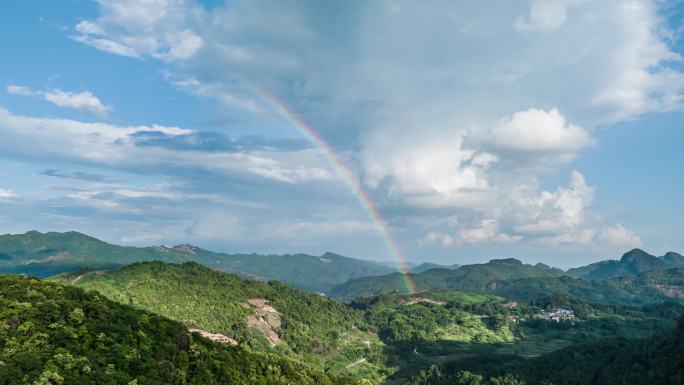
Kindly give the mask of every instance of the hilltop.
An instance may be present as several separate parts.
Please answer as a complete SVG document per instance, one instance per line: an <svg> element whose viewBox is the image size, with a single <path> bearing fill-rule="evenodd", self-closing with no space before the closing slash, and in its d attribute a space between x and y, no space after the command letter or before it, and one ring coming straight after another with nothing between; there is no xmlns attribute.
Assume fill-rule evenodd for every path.
<svg viewBox="0 0 684 385"><path fill-rule="evenodd" d="M663 269L684 267L684 257L674 252L669 252L659 258L639 249L634 249L624 254L619 260L608 260L602 261L581 267L569 269L566 274L572 277L581 278L589 280L614 278L622 276L634 276L646 271Z"/></svg>

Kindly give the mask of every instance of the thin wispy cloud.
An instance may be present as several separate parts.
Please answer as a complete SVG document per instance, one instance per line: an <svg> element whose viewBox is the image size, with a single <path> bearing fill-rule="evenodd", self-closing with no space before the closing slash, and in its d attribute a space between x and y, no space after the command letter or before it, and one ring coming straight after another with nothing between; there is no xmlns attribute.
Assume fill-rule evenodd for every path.
<svg viewBox="0 0 684 385"><path fill-rule="evenodd" d="M57 89L46 91L35 91L28 87L16 85L10 85L6 87L6 92L12 95L33 96L37 96L57 106L81 111L101 119L106 119L113 108L102 103L99 98L89 91L84 91L76 93L64 91Z"/></svg>

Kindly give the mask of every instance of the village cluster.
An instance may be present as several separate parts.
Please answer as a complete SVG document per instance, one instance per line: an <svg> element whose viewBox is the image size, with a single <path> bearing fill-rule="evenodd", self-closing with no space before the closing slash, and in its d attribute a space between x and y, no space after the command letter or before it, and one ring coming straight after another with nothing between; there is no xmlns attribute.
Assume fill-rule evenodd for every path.
<svg viewBox="0 0 684 385"><path fill-rule="evenodd" d="M559 308L551 311L543 311L534 316L537 318L541 318L549 320L558 321L563 320L574 319L575 318L573 310Z"/></svg>

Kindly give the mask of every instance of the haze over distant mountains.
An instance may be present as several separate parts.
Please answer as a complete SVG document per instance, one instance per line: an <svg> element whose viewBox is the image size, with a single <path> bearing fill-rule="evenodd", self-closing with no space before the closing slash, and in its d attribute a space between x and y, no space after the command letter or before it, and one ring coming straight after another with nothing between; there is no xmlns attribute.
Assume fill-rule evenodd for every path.
<svg viewBox="0 0 684 385"><path fill-rule="evenodd" d="M331 253L315 256L303 254L283 255L236 254L216 253L190 245L141 247L118 246L110 244L77 232L60 233L56 232L41 233L36 231L31 231L23 234L0 236L0 272L11 273L24 273L40 277L82 269L100 270L120 267L136 262L156 260L173 263L180 263L194 261L213 268L260 280L281 280L306 291L323 292L350 279L372 275L381 275L397 271L391 267L372 262L350 258Z"/></svg>
<svg viewBox="0 0 684 385"><path fill-rule="evenodd" d="M22 234L0 236L0 272L23 273L38 276L47 276L80 269L105 269L128 265L135 262L156 260L174 263L194 261L219 270L235 273L250 278L264 280L281 280L304 290L326 292L350 280L359 279L355 284L361 284L370 277L382 276L377 281L388 282L399 278L397 269L387 264L351 258L329 252L319 256L303 254L271 255L249 254L229 254L210 251L191 245L139 247L113 245L77 232L44 232L30 231ZM634 249L624 254L620 260L606 260L564 271L541 263L534 265L525 264L516 259L495 259L485 264L457 265L448 266L426 262L412 268L413 277L418 283L430 281L429 288L449 285L439 281L459 279L462 286L481 285L488 281L527 277L552 277L564 275L588 280L613 278L621 276L635 276L648 270L684 267L684 256L674 252L669 252L658 258L642 250Z"/></svg>
<svg viewBox="0 0 684 385"><path fill-rule="evenodd" d="M110 244L77 232L57 233L32 231L22 234L0 236L0 273L24 273L40 277L80 270L105 270L117 268L137 262L158 260L169 263L197 262L214 269L237 274L247 278L259 280L278 280L310 292L325 293L337 299L348 301L358 297L394 292L407 293L404 277L394 268L380 263L345 257L332 253L315 256L303 254L280 255L230 254L213 252L191 245L140 247L119 246ZM665 288L678 284L680 272L666 270L684 267L684 257L674 251L657 258L637 248L626 253L618 260L607 260L565 271L540 263L530 265L513 258L493 260L480 264L446 266L430 263L415 266L410 276L418 291L452 289L484 292L524 299L537 298L551 293L575 295L590 301L629 304L644 303L656 298L666 298L679 295L678 289L669 290ZM648 278L649 286L639 280Z"/></svg>

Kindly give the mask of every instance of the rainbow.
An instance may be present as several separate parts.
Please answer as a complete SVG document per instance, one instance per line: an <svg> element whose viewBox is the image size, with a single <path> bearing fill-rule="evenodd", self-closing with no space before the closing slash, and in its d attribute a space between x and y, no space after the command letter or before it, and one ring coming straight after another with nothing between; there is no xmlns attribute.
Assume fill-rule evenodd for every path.
<svg viewBox="0 0 684 385"><path fill-rule="evenodd" d="M273 95L257 87L247 84L246 88L292 126L302 133L320 152L340 179L344 181L368 216L381 233L383 239L390 254L398 264L403 281L409 293L412 294L416 292L416 287L410 267L386 223L382 218L380 213L358 180L346 165L340 160L336 154L323 138L295 113L288 108L285 104Z"/></svg>

